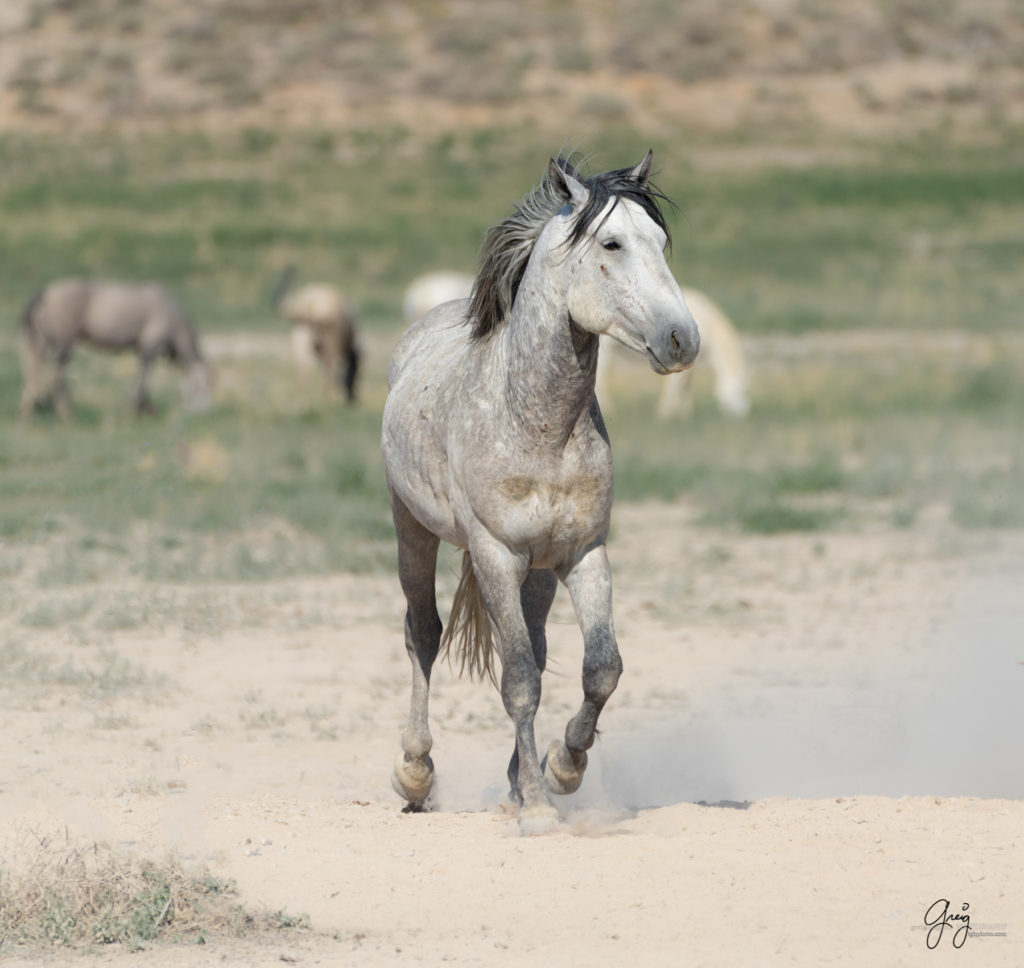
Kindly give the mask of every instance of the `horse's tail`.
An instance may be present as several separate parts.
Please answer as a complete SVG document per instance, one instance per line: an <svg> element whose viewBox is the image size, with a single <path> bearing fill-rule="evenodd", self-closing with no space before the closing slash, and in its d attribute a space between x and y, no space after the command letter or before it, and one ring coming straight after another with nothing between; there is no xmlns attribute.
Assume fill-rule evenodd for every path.
<svg viewBox="0 0 1024 968"><path fill-rule="evenodd" d="M44 295L45 289L40 289L31 298L23 309L20 319L20 327L24 335L27 337L33 332L35 313Z"/></svg>
<svg viewBox="0 0 1024 968"><path fill-rule="evenodd" d="M453 642L459 662L459 675L463 674L467 668L471 677L488 678L497 686L493 660L494 647L490 620L475 575L469 551L463 554L461 577L454 596L450 617L441 639L441 649L450 661Z"/></svg>

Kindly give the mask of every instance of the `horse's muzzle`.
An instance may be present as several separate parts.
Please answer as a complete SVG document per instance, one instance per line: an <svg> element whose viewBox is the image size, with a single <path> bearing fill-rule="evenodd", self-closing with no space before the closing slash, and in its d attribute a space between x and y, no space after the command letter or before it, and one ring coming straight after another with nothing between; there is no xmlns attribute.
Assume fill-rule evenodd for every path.
<svg viewBox="0 0 1024 968"><path fill-rule="evenodd" d="M647 343L646 352L652 369L662 375L683 370L693 365L697 358L700 346L700 334L695 324L681 324L667 327L657 344Z"/></svg>

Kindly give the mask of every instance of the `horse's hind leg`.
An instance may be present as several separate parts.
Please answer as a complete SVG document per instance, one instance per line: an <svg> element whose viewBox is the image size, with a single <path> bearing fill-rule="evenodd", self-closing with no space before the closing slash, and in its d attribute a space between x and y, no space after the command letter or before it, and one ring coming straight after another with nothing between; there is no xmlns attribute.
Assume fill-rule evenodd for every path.
<svg viewBox="0 0 1024 968"><path fill-rule="evenodd" d="M36 403L42 391L43 360L44 349L40 342L28 333L21 346L21 356L23 376L23 385L19 405L19 416L23 419L29 419L33 414Z"/></svg>
<svg viewBox="0 0 1024 968"><path fill-rule="evenodd" d="M587 750L593 745L599 715L604 705L616 687L622 668L612 623L610 571L604 544L591 549L570 569L565 578L584 637L583 685L584 699L579 712L567 725L564 742L555 741L550 745L544 764L545 779L552 792L562 794L574 792L580 785L587 763Z"/></svg>
<svg viewBox="0 0 1024 968"><path fill-rule="evenodd" d="M535 662L539 672L543 673L546 666L547 647L545 628L547 617L554 599L557 588L557 578L552 571L537 569L529 571L520 591L520 599ZM514 797L517 792L519 758L517 745L513 752L508 769L511 793Z"/></svg>
<svg viewBox="0 0 1024 968"><path fill-rule="evenodd" d="M428 721L428 701L431 670L439 649L442 626L436 607L435 574L439 539L420 524L400 500L392 493L392 509L398 541L398 567L400 582L407 601L405 624L405 642L412 666L412 686L409 718L401 738L402 750L396 759L392 781L394 789L416 810L422 807L432 787L434 768L429 754L432 744Z"/></svg>

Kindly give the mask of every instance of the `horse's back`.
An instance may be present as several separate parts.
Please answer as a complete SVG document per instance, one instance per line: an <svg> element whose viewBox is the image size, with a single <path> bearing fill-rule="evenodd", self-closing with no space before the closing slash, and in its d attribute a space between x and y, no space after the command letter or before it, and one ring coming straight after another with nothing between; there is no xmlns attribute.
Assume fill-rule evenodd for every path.
<svg viewBox="0 0 1024 968"><path fill-rule="evenodd" d="M463 273L452 271L436 271L417 277L407 288L403 301L403 311L406 322L411 323L425 315L433 308L454 300L468 298L474 282L473 277Z"/></svg>
<svg viewBox="0 0 1024 968"><path fill-rule="evenodd" d="M84 319L82 336L95 345L112 349L125 348L147 343L155 344L172 342L180 328L187 326L185 315L177 301L162 285L155 283L96 282L92 284Z"/></svg>
<svg viewBox="0 0 1024 968"><path fill-rule="evenodd" d="M334 286L326 283L309 283L283 295L279 305L281 314L290 321L312 324L322 324L351 325L354 315L350 305L341 291Z"/></svg>

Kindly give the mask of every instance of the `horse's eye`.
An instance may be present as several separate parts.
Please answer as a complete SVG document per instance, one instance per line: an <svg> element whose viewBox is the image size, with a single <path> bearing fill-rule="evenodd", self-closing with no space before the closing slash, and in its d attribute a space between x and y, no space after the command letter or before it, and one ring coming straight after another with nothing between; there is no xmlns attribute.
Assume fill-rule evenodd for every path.
<svg viewBox="0 0 1024 968"><path fill-rule="evenodd" d="M616 239L610 239L602 243L603 248L608 251L615 251L621 249L621 245Z"/></svg>

